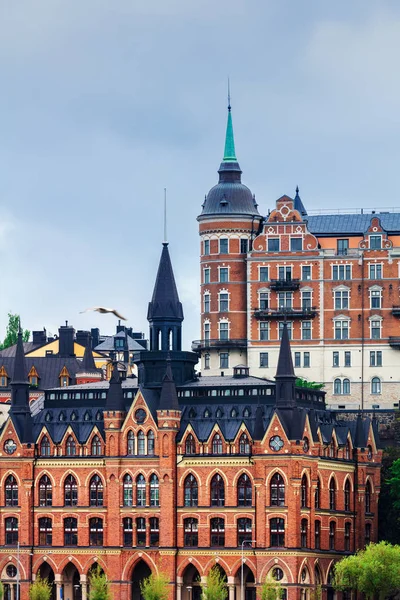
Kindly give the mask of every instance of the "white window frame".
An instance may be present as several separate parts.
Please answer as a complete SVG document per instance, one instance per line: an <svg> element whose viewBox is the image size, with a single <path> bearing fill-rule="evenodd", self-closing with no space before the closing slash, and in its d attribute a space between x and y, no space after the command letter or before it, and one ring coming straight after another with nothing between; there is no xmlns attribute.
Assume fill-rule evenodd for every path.
<svg viewBox="0 0 400 600"><path fill-rule="evenodd" d="M312 308L313 298L313 289L309 287L305 287L300 290L301 296L301 305L302 309L307 308ZM309 299L310 305L309 307L305 307L304 304L304 296L305 294L309 294Z"/></svg>
<svg viewBox="0 0 400 600"><path fill-rule="evenodd" d="M209 256L211 253L211 242L210 238L204 238L203 241L203 255L205 256ZM208 247L209 251L207 254L205 251L206 242L208 242Z"/></svg>
<svg viewBox="0 0 400 600"><path fill-rule="evenodd" d="M383 244L382 246L383 240L383 235L378 233L379 234L375 233L369 235L368 245L370 250L379 250L383 249ZM371 238L380 238L380 244L379 248L372 248L371 245Z"/></svg>
<svg viewBox="0 0 400 600"><path fill-rule="evenodd" d="M370 367L378 368L382 367L383 363L383 355L381 350L371 350L370 353ZM380 353L380 363L378 366L378 353ZM373 359L372 361L372 357L373 355Z"/></svg>
<svg viewBox="0 0 400 600"><path fill-rule="evenodd" d="M221 341L226 341L230 339L230 321L226 319L221 319L218 323L218 339ZM222 329L223 332L227 331L227 337L221 337L221 325L227 325L227 327Z"/></svg>
<svg viewBox="0 0 400 600"><path fill-rule="evenodd" d="M341 315L333 319L333 339L338 340L346 340L351 338L351 332L350 334L351 326L351 319L343 315ZM346 322L347 324L348 335L347 337L343 337L343 323ZM337 329L341 331L341 335L340 337L336 337L336 333ZM340 327L337 327L336 323L340 323Z"/></svg>
<svg viewBox="0 0 400 600"><path fill-rule="evenodd" d="M203 314L209 314L211 311L211 294L208 290L204 292L203 297ZM208 299L208 310L206 310L206 296Z"/></svg>
<svg viewBox="0 0 400 600"><path fill-rule="evenodd" d="M259 340L262 341L269 341L270 339L270 325L269 321L260 321L259 324ZM263 332L267 331L267 335L264 339L261 335L262 330ZM265 327L261 327L261 325L266 325Z"/></svg>
<svg viewBox="0 0 400 600"><path fill-rule="evenodd" d="M218 293L218 312L229 312L230 306L230 295L228 290L226 289L220 289ZM227 296L227 310L221 310L221 294L226 294Z"/></svg>
<svg viewBox="0 0 400 600"><path fill-rule="evenodd" d="M269 353L267 352L260 352L259 355L259 368L269 368ZM262 365L261 362L262 362L261 357L261 355L266 355L266 365Z"/></svg>
<svg viewBox="0 0 400 600"><path fill-rule="evenodd" d="M211 280L211 269L210 267L207 267L203 268L203 283L205 284L209 284ZM207 281L206 272L208 273L208 279Z"/></svg>
<svg viewBox="0 0 400 600"><path fill-rule="evenodd" d="M229 237L225 236L220 236L222 237L218 238L218 248L219 254L229 254L230 252L230 247L229 249L230 244L229 241ZM221 241L227 241L227 252L221 252Z"/></svg>
<svg viewBox="0 0 400 600"><path fill-rule="evenodd" d="M263 282L268 282L270 277L270 267L267 265L259 265L258 268L258 281ZM267 279L263 280L261 280L261 269L266 269L267 273Z"/></svg>
<svg viewBox="0 0 400 600"><path fill-rule="evenodd" d="M375 376L371 378L371 395L381 395L382 393L382 381L380 377L376 376ZM377 384L376 391L374 391L374 387L376 383Z"/></svg>
<svg viewBox="0 0 400 600"><path fill-rule="evenodd" d="M352 279L352 263L336 263L338 264L333 264L331 265L332 273L332 280L335 281L348 281ZM342 278L338 276L338 278L334 278L334 269L337 268L338 270L338 275L340 275L340 267L343 267L344 271L344 277ZM345 277L346 275L347 267L351 268L350 269L350 275L349 277Z"/></svg>
<svg viewBox="0 0 400 600"><path fill-rule="evenodd" d="M289 291L283 291L277 293L277 305L278 309L287 309L292 310L293 308L293 299L294 295L293 292ZM282 298L283 299L283 303L281 303Z"/></svg>
<svg viewBox="0 0 400 600"><path fill-rule="evenodd" d="M262 288L258 290L258 307L262 310L268 310L270 307L270 292L268 288ZM266 308L262 308L261 305L261 295L264 294L266 295L266 298L263 299L267 301L267 306Z"/></svg>
<svg viewBox="0 0 400 600"><path fill-rule="evenodd" d="M374 310L374 309L378 310L382 309L382 288L378 286L373 286L369 289L370 305L370 309ZM375 298L379 298L379 306L373 306L372 303L373 305L372 299Z"/></svg>
<svg viewBox="0 0 400 600"><path fill-rule="evenodd" d="M229 283L230 279L230 267L228 266L223 265L218 267L218 282L221 283ZM226 269L227 271L227 281L221 281L221 269Z"/></svg>
<svg viewBox="0 0 400 600"><path fill-rule="evenodd" d="M369 279L372 280L379 280L383 279L383 263L379 262L371 262L369 263L368 264L368 271ZM380 266L381 270L380 278L376 276L377 267ZM372 278L371 273L373 267L374 271L374 275Z"/></svg>
<svg viewBox="0 0 400 600"><path fill-rule="evenodd" d="M287 321L287 326L289 338L289 340L293 340L293 321ZM281 332L283 331L284 321L279 321L277 324L277 330L278 340L281 340Z"/></svg>
<svg viewBox="0 0 400 600"><path fill-rule="evenodd" d="M312 334L312 320L305 320L301 321L301 339L304 340L311 340L313 339ZM304 337L304 331L309 331L310 333L310 337L308 338ZM304 327L304 323L310 323L310 327L305 329Z"/></svg>
<svg viewBox="0 0 400 600"><path fill-rule="evenodd" d="M346 286L340 286L333 289L333 294L334 310L350 310L350 289ZM336 306L337 294L338 296L340 306Z"/></svg>
<svg viewBox="0 0 400 600"><path fill-rule="evenodd" d="M369 318L370 334L370 339L382 339L382 330L383 318L379 315L374 315ZM372 330L376 328L377 327L373 327L373 323L376 323L379 322L379 337L372 337Z"/></svg>
<svg viewBox="0 0 400 600"><path fill-rule="evenodd" d="M205 320L203 323L203 338L205 341L209 341L211 338L211 323L209 320ZM207 338L206 332L208 329L208 336Z"/></svg>
<svg viewBox="0 0 400 600"><path fill-rule="evenodd" d="M277 265L277 279L280 281L291 281L293 278L293 265ZM280 278L279 273L280 269L284 269L284 278ZM290 272L290 279L287 278L287 273L288 269Z"/></svg>

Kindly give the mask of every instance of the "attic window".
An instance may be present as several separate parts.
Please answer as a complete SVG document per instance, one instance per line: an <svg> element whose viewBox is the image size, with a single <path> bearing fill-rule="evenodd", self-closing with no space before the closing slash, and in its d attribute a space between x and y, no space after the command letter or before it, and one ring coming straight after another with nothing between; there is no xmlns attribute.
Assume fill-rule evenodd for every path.
<svg viewBox="0 0 400 600"><path fill-rule="evenodd" d="M236 418L238 415L238 413L236 409L234 407L231 411L231 418Z"/></svg>
<svg viewBox="0 0 400 600"><path fill-rule="evenodd" d="M192 407L189 412L189 418L191 418L191 419L196 417L196 412Z"/></svg>
<svg viewBox="0 0 400 600"><path fill-rule="evenodd" d="M115 344L115 348L118 349L124 349L124 345L125 341L124 338L115 338L114 340Z"/></svg>
<svg viewBox="0 0 400 600"><path fill-rule="evenodd" d="M61 387L65 387L69 386L69 377L67 376L64 376L60 377L60 385Z"/></svg>
<svg viewBox="0 0 400 600"><path fill-rule="evenodd" d="M35 376L31 376L30 375L29 380L30 385L35 386L39 385L38 384L38 378Z"/></svg>
<svg viewBox="0 0 400 600"><path fill-rule="evenodd" d="M61 422L66 420L66 417L64 412L60 412L59 417L59 421L61 421Z"/></svg>
<svg viewBox="0 0 400 600"><path fill-rule="evenodd" d="M50 412L47 412L45 417L45 421L48 422L52 421L52 416Z"/></svg>
<svg viewBox="0 0 400 600"><path fill-rule="evenodd" d="M223 412L219 407L216 412L216 418L220 419L221 418L223 417Z"/></svg>
<svg viewBox="0 0 400 600"><path fill-rule="evenodd" d="M71 421L75 421L77 418L77 416L75 412L72 412L71 417Z"/></svg>
<svg viewBox="0 0 400 600"><path fill-rule="evenodd" d="M87 412L89 411L85 412L84 419L85 421L89 421L91 418L91 416L89 412Z"/></svg>
<svg viewBox="0 0 400 600"><path fill-rule="evenodd" d="M6 387L7 385L7 377L6 377L2 375L0 378L0 387Z"/></svg>
<svg viewBox="0 0 400 600"><path fill-rule="evenodd" d="M96 414L96 419L97 421L101 421L102 419L102 414L99 410Z"/></svg>
<svg viewBox="0 0 400 600"><path fill-rule="evenodd" d="M210 413L209 409L206 409L204 412L204 418L210 418L211 416L211 411Z"/></svg>
<svg viewBox="0 0 400 600"><path fill-rule="evenodd" d="M251 413L250 414L250 409L246 407L243 412L243 417L245 418L249 418Z"/></svg>

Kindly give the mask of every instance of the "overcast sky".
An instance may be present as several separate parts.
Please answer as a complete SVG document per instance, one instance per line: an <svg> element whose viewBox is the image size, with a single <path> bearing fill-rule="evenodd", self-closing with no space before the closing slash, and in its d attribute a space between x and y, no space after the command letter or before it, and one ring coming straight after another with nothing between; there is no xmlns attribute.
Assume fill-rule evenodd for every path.
<svg viewBox="0 0 400 600"><path fill-rule="evenodd" d="M400 148L400 5L399 1L235 0L0 0L0 340L4 337L8 310L22 314L24 328L56 330L67 318L78 330L98 326L105 334L114 331L115 317L78 312L94 304L117 307L134 328L148 332L146 313L158 265L163 234L163 187L168 188L168 227L171 255L185 315L184 330L185 347L199 335L199 244L196 219L206 192L216 183L218 166L222 157L226 119L226 81L230 75L236 149L245 182L255 194L261 211L265 213L283 193L293 195L297 183L306 208L398 207Z"/></svg>

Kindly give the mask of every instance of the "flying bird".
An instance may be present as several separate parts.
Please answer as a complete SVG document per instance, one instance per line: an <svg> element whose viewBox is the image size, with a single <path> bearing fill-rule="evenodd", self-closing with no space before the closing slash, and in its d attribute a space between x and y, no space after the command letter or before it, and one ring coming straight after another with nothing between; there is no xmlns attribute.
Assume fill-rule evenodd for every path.
<svg viewBox="0 0 400 600"><path fill-rule="evenodd" d="M126 321L127 319L120 314L116 309L97 306L99 307L92 307L80 312L80 315L89 311L94 311L98 312L102 314L110 313L115 315L118 318Z"/></svg>

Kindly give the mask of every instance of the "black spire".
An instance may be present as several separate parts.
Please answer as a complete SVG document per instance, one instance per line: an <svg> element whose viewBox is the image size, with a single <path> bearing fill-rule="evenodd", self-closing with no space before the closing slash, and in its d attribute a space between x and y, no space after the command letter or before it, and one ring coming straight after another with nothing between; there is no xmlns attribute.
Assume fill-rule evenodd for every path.
<svg viewBox="0 0 400 600"><path fill-rule="evenodd" d="M125 407L123 395L122 385L120 375L118 369L118 364L116 360L113 364L113 370L112 375L110 379L110 383L106 403L106 410L115 411L125 411Z"/></svg>
<svg viewBox="0 0 400 600"><path fill-rule="evenodd" d="M90 342L85 348L84 355L82 363L83 371L88 372L93 372L93 371L97 372L98 370L96 367Z"/></svg>
<svg viewBox="0 0 400 600"><path fill-rule="evenodd" d="M15 426L21 442L26 443L33 442L32 426L33 422L30 410L29 399L29 383L27 377L27 369L25 359L21 326L19 326L18 338L14 363L13 377L11 383L11 402L10 415Z"/></svg>
<svg viewBox="0 0 400 600"><path fill-rule="evenodd" d="M296 403L295 394L295 386L296 376L294 372L292 357L289 338L287 324L285 321L283 325L282 336L276 375L276 405L279 407L294 407Z"/></svg>
<svg viewBox="0 0 400 600"><path fill-rule="evenodd" d="M179 299L172 266L168 249L168 243L164 242L152 298L149 304L147 318L150 324L150 350L155 351L181 350L181 324L184 319L182 305Z"/></svg>
<svg viewBox="0 0 400 600"><path fill-rule="evenodd" d="M296 186L296 194L294 200L294 209L298 211L299 211L302 216L307 216L307 212L301 199L299 195L299 188L300 187Z"/></svg>
<svg viewBox="0 0 400 600"><path fill-rule="evenodd" d="M255 422L253 434L253 439L256 440L262 440L264 436L265 432L264 424L263 419L263 408L260 403L259 405L258 403L256 410L255 417Z"/></svg>
<svg viewBox="0 0 400 600"><path fill-rule="evenodd" d="M160 399L159 410L179 410L178 396L175 383L172 372L171 363L169 355L167 359L167 364L166 373L163 379L161 391L160 395Z"/></svg>

